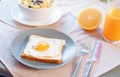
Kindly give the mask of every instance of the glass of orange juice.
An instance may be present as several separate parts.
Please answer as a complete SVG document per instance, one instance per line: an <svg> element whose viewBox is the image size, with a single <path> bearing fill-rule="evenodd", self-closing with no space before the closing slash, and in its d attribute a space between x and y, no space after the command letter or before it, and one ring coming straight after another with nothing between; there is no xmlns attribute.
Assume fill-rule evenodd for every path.
<svg viewBox="0 0 120 77"><path fill-rule="evenodd" d="M104 26L103 35L106 40L111 42L118 41L120 40L120 0L108 0L108 9L106 14Z"/></svg>

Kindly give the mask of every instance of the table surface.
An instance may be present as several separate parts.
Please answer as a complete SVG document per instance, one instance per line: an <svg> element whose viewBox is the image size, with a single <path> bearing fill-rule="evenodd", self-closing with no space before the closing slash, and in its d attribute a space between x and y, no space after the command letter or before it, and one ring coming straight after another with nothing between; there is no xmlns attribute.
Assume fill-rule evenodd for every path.
<svg viewBox="0 0 120 77"><path fill-rule="evenodd" d="M75 43L77 48L76 51L78 52L80 49L80 45L79 47L80 40L86 39L87 38L91 38L93 39L102 41L103 43L102 51L101 56L98 62L94 63L93 67L91 71L91 77L97 77L102 74L112 69L120 64L119 55L120 57L120 48L117 47L110 43L106 42L103 38L102 33L103 29L103 25L104 23L101 23L100 27L97 29L93 31L86 31L81 28L78 24L76 19L78 12L80 9L85 7L88 6L87 0L85 1L80 1L84 3L80 5L79 2L78 4L79 0L75 0L77 1L75 2L71 0L63 0L62 4L57 5L61 8L62 12L62 16L60 20L55 23L51 24L52 25L37 27L33 27L21 24L21 23L16 22L13 18L10 13L12 6L16 4L16 0L10 0L12 1L5 0L1 0L0 3L1 10L0 11L0 36L1 34L0 41L0 60L3 62L14 77L27 77L31 72L31 77L38 77L36 76L45 77L49 77L47 76L54 77L71 77L71 75L73 71L74 64L76 57L71 61L63 66L57 68L45 70L38 69L34 69L26 66L18 62L12 55L10 50L11 42L20 31L35 28L48 28L57 30L66 34L70 37L72 38ZM98 8L99 10L99 7L102 7L102 9L100 8L103 15L103 22L104 22L104 18L105 12L102 11L107 9L104 8L106 5L106 3L101 3ZM93 1L93 3L90 5L94 4L94 0L91 0L91 2ZM81 70L85 68L84 67L84 66L82 66ZM81 71L79 73L79 76L81 76ZM93 7L97 7L96 5L93 5ZM85 4L85 6L82 5ZM97 1L99 0L96 0ZM102 4L104 5L101 5Z"/></svg>

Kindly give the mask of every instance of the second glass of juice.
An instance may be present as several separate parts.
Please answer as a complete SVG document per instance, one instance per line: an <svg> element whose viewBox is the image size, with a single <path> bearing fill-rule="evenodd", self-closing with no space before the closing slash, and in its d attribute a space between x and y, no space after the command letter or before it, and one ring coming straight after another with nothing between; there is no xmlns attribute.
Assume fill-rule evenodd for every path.
<svg viewBox="0 0 120 77"><path fill-rule="evenodd" d="M120 0L108 0L108 10L106 14L104 26L103 35L106 40L111 42L118 41L120 40Z"/></svg>

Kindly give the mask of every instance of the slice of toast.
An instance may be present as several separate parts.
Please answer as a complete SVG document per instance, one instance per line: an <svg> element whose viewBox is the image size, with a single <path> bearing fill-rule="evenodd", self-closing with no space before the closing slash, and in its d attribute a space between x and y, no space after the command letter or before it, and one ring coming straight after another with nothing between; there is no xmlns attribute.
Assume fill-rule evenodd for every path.
<svg viewBox="0 0 120 77"><path fill-rule="evenodd" d="M43 62L52 63L61 64L62 62L62 55L63 47L65 44L65 40L53 38L49 38L35 35L31 35L29 38L28 42L26 46L21 55L22 58L25 59L38 62ZM35 48L38 42L42 42L41 41L43 42L44 41L48 43L49 47L47 50L43 51L39 50L41 51L35 50Z"/></svg>

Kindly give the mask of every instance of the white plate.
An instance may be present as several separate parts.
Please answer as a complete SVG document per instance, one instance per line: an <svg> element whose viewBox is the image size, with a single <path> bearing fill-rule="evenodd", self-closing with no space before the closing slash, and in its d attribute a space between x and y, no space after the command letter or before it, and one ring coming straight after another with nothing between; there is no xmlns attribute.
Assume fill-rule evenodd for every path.
<svg viewBox="0 0 120 77"><path fill-rule="evenodd" d="M75 55L76 51L76 47L75 44L71 38L65 34L55 30L43 28L38 28L36 29L26 30L21 32L16 36L11 45L11 50L13 55L18 61L27 66L35 68L44 69L53 68L61 66L67 63L72 60ZM27 43L28 39L30 35L34 35L32 34L36 35L45 36L43 37L57 38L64 39L66 41L66 45L64 49L63 50L63 54L62 52L63 58L63 63L61 64L43 63L41 62L36 62L28 60L22 59L20 56Z"/></svg>
<svg viewBox="0 0 120 77"><path fill-rule="evenodd" d="M33 21L25 19L20 11L18 6L14 6L16 7L12 8L11 13L12 17L18 22L29 26L46 26L54 23L60 19L62 15L62 13L59 7L56 6L54 9L53 15L52 13L51 16L48 18L47 19L43 19L35 21L31 20ZM15 10L14 11L14 9L15 9Z"/></svg>

